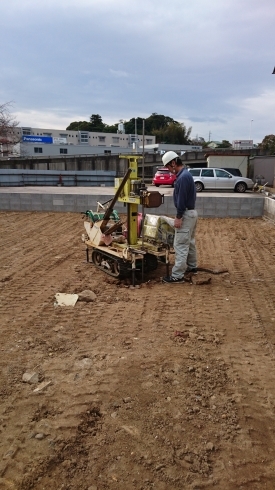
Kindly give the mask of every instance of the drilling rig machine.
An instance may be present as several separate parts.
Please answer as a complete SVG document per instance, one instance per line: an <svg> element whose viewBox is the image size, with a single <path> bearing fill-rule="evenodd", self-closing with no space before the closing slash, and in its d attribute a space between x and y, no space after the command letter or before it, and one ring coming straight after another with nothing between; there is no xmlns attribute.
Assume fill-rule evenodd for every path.
<svg viewBox="0 0 275 490"><path fill-rule="evenodd" d="M137 155L120 155L119 158L126 159L128 168L123 178L115 178L115 194L102 215L96 213L96 219L84 221L86 233L85 240L87 262L91 262L97 267L113 277L120 278L131 275L132 279L132 285L135 285L137 271L144 281L144 273L154 270L158 267L159 262L165 262L168 276L169 272L169 245L149 236L144 233L145 209L159 207L163 202L164 196L157 191L148 191L143 181L138 178L138 161L141 157ZM122 229L123 221L117 219L118 215L114 210L114 206L117 201L124 203L127 208L127 221L126 236ZM142 215L141 225L141 232L139 232L139 219ZM137 212L140 205L142 206L142 213Z"/></svg>

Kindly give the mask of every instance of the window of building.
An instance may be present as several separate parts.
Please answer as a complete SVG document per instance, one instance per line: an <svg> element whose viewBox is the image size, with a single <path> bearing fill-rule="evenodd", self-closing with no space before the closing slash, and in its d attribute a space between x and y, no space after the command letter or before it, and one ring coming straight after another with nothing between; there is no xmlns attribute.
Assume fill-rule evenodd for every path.
<svg viewBox="0 0 275 490"><path fill-rule="evenodd" d="M68 135L67 133L60 133L60 137L66 138ZM69 134L69 136L70 136L70 135Z"/></svg>
<svg viewBox="0 0 275 490"><path fill-rule="evenodd" d="M45 132L44 131L43 136L48 136L48 137L52 136L52 133Z"/></svg>
<svg viewBox="0 0 275 490"><path fill-rule="evenodd" d="M88 143L88 133L80 132L80 142L83 143Z"/></svg>
<svg viewBox="0 0 275 490"><path fill-rule="evenodd" d="M22 128L22 134L25 135L31 135L31 128Z"/></svg>
<svg viewBox="0 0 275 490"><path fill-rule="evenodd" d="M66 148L60 148L60 154L67 154L68 153L68 149Z"/></svg>
<svg viewBox="0 0 275 490"><path fill-rule="evenodd" d="M112 137L113 144L114 143L119 143L119 137Z"/></svg>
<svg viewBox="0 0 275 490"><path fill-rule="evenodd" d="M34 153L38 153L42 154L43 152L43 151L42 147L34 147Z"/></svg>
<svg viewBox="0 0 275 490"><path fill-rule="evenodd" d="M151 139L146 139L146 144L152 144L153 140Z"/></svg>
<svg viewBox="0 0 275 490"><path fill-rule="evenodd" d="M98 137L100 142L105 142L105 138L107 137L104 136L100 136Z"/></svg>

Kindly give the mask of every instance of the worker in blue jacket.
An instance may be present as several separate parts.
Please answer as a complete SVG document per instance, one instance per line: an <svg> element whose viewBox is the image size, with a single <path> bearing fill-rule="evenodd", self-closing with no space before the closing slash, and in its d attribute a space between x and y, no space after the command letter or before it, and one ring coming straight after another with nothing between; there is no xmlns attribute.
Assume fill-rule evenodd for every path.
<svg viewBox="0 0 275 490"><path fill-rule="evenodd" d="M174 241L175 259L175 263L172 269L172 275L167 277L163 277L162 281L165 283L175 284L184 282L184 276L185 272L197 273L197 257L195 236L198 214L195 209L196 197L196 190L193 178L189 171L185 168L182 161L174 151L168 151L162 156L163 165L178 176L174 184L174 192L173 197L176 210L176 217L174 221L175 233Z"/></svg>

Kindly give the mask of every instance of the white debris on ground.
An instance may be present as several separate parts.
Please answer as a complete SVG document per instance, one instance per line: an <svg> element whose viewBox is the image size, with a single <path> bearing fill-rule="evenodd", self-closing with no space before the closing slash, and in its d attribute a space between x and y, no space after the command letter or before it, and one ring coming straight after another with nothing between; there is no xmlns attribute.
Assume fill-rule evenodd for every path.
<svg viewBox="0 0 275 490"><path fill-rule="evenodd" d="M78 295L76 294L57 293L56 292L55 299L56 297L56 302L55 304L59 306L75 306L76 303L78 299Z"/></svg>

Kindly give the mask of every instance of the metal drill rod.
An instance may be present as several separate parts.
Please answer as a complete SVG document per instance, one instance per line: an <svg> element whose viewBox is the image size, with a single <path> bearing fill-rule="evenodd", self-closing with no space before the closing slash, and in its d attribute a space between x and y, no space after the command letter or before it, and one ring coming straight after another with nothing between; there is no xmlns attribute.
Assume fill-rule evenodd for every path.
<svg viewBox="0 0 275 490"><path fill-rule="evenodd" d="M110 219L110 216L113 210L113 208L123 188L129 177L131 172L133 171L129 167L119 186L116 192L114 197L111 202L103 217L103 219L100 228L102 232Z"/></svg>

